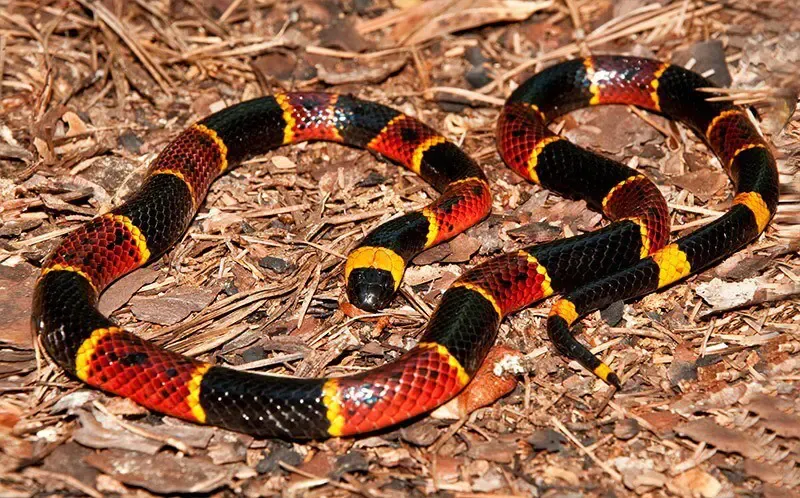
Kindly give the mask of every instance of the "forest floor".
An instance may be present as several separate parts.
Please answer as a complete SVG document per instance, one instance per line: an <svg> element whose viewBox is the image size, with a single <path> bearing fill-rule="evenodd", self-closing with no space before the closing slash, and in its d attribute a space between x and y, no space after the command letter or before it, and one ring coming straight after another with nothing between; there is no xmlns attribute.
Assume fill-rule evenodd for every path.
<svg viewBox="0 0 800 498"><path fill-rule="evenodd" d="M565 497L598 496L799 496L800 471L800 116L794 115L800 70L800 12L791 1L503 0L173 0L0 0L0 497L152 495L341 496ZM95 391L68 377L37 347L30 330L31 294L43 259L63 235L124 199L137 188L149 163L173 136L202 116L243 100L288 89L336 91L391 105L426 122L462 146L485 169L493 189L493 214L464 234L417 257L390 309L358 317L344 304L343 256L372 228L395 215L422 207L437 193L412 173L363 151L323 142L283 148L249 161L216 182L186 236L166 256L112 285L99 307L125 327L174 351L239 369L302 376L343 375L383 364L413 346L444 290L467 268L508 250L595 229L605 223L600 215L521 180L499 158L493 129L502 102L527 76L567 57L602 53L625 53L658 57L706 74L717 84L736 89L722 95L755 107L779 161L782 197L779 213L764 236L722 264L659 293L588 316L578 336L622 374L624 389L612 395L607 385L553 352L543 331L550 300L513 314L503 322L498 342L520 350L530 367L511 394L459 421L427 417L380 434L305 443L261 439L156 415L126 400ZM716 160L692 133L658 116L620 106L576 111L554 125L571 140L641 169L660 186L672 210L673 236L679 236L718 217L732 203L732 186Z"/></svg>

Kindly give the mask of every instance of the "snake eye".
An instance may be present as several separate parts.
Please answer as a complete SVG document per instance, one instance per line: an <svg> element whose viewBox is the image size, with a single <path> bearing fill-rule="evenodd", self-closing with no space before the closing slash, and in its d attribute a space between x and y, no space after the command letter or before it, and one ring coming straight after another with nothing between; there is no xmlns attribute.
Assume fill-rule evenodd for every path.
<svg viewBox="0 0 800 498"><path fill-rule="evenodd" d="M394 280L391 272L385 270L373 268L356 268L350 273L347 287L348 297L351 303L360 309L371 312L379 310L388 306L394 294L395 286Z"/></svg>

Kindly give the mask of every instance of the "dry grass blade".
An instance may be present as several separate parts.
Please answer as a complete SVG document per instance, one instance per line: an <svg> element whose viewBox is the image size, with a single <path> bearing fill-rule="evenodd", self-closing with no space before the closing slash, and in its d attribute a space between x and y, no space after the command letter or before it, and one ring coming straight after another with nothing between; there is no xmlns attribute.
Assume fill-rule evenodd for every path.
<svg viewBox="0 0 800 498"><path fill-rule="evenodd" d="M486 95L481 93L460 88L450 87L432 87L425 90L423 93L426 99L432 100L436 100L437 94L441 94L457 96L472 102L477 102L486 103L497 107L501 107L505 103L504 99Z"/></svg>
<svg viewBox="0 0 800 498"><path fill-rule="evenodd" d="M171 88L174 84L168 74L158 65L118 18L101 3L88 0L75 0L86 8L92 10L98 19L109 27L116 35L120 37L141 62L153 78L165 93L171 93Z"/></svg>
<svg viewBox="0 0 800 498"><path fill-rule="evenodd" d="M590 48L600 46L615 40L661 27L670 22L676 22L684 16L699 17L715 12L723 8L721 4L704 5L698 2L692 2L684 13L683 4L671 5L657 10L645 12L636 16L635 22L619 22L605 28L601 31L594 31L585 37L585 45ZM572 56L580 52L580 46L576 43L572 43L533 58L502 74L492 82L479 89L480 93L489 93L506 81L542 63Z"/></svg>
<svg viewBox="0 0 800 498"><path fill-rule="evenodd" d="M493 23L525 20L538 11L551 7L554 3L549 0L545 1L533 2L510 0L491 1L491 2L469 1L465 7L463 2L453 2L439 14L420 24L416 24L407 34L401 34L409 27L405 26L395 29L394 36L399 39L403 45L407 46L420 44L444 35Z"/></svg>

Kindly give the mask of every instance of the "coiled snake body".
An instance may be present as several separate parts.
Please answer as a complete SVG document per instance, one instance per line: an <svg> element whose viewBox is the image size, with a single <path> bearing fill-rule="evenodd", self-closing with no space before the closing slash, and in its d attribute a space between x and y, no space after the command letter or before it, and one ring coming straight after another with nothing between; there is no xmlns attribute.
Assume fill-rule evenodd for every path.
<svg viewBox="0 0 800 498"><path fill-rule="evenodd" d="M389 304L409 261L422 250L449 239L484 218L492 207L488 183L478 166L456 146L419 121L387 107L348 96L320 93L288 93L265 97L229 107L188 128L160 153L142 186L126 203L69 234L47 259L35 291L32 322L48 354L67 371L92 386L124 396L161 413L262 436L313 438L358 434L388 427L433 409L458 394L472 378L493 343L502 317L554 293L561 293L547 320L547 332L559 352L576 360L609 383L619 387L618 377L570 334L570 327L582 316L607 304L652 292L706 268L738 250L761 234L774 214L779 194L775 158L742 109L723 102L709 102L698 88L712 86L705 78L684 69L654 60L620 56L599 56L560 63L532 77L512 94L500 114L497 127L498 150L506 164L526 178L564 196L583 199L613 222L596 232L523 249L497 257L466 272L444 294L417 346L393 362L359 374L336 378L305 379L258 375L204 363L163 349L115 326L94 308L101 291L114 280L161 255L181 238L215 178L247 157L284 145L309 140L326 140L374 150L416 172L442 194L427 208L393 219L371 232L348 257L345 273L351 303L373 311ZM737 188L733 204L723 217L670 244L667 204L653 183L634 170L575 146L546 128L550 120L577 108L603 104L631 104L681 121L697 133L718 157Z"/></svg>

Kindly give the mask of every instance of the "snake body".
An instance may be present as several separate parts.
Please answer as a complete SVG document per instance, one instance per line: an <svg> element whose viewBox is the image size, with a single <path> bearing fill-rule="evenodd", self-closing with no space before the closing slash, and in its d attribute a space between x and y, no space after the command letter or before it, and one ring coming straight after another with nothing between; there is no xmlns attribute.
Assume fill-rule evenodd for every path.
<svg viewBox="0 0 800 498"><path fill-rule="evenodd" d="M619 386L618 376L571 335L570 328L583 315L612 302L650 293L711 265L758 237L774 214L779 194L775 158L743 110L727 103L709 102L698 88L712 86L705 78L684 69L654 60L616 56L599 56L560 63L534 76L512 94L500 114L496 131L501 158L520 175L564 196L583 199L613 222L596 232L523 249L497 257L464 273L445 293L417 345L395 361L356 375L334 378L305 379L253 374L213 365L170 352L114 325L94 307L107 284L164 253L181 238L215 178L246 158L286 144L323 139L375 151L409 168L434 186L442 195L424 209L398 217L376 228L349 255L344 271L350 301L361 309L376 310L389 303L410 260L421 251L455 236L487 215L492 205L488 182L478 166L455 145L419 121L390 108L349 96L320 93L288 93L265 97L229 107L191 126L165 148L152 165L142 187L124 204L69 234L47 259L36 286L32 322L48 354L68 372L89 385L129 398L158 412L261 436L305 438L351 435L382 429L429 411L457 395L471 380L493 343L503 316L555 293L562 293L547 321L548 334L559 351L584 365L608 383ZM631 104L682 121L706 141L737 186L732 206L725 216L670 244L667 204L654 184L635 170L575 146L546 128L551 120L573 109L602 104Z"/></svg>

